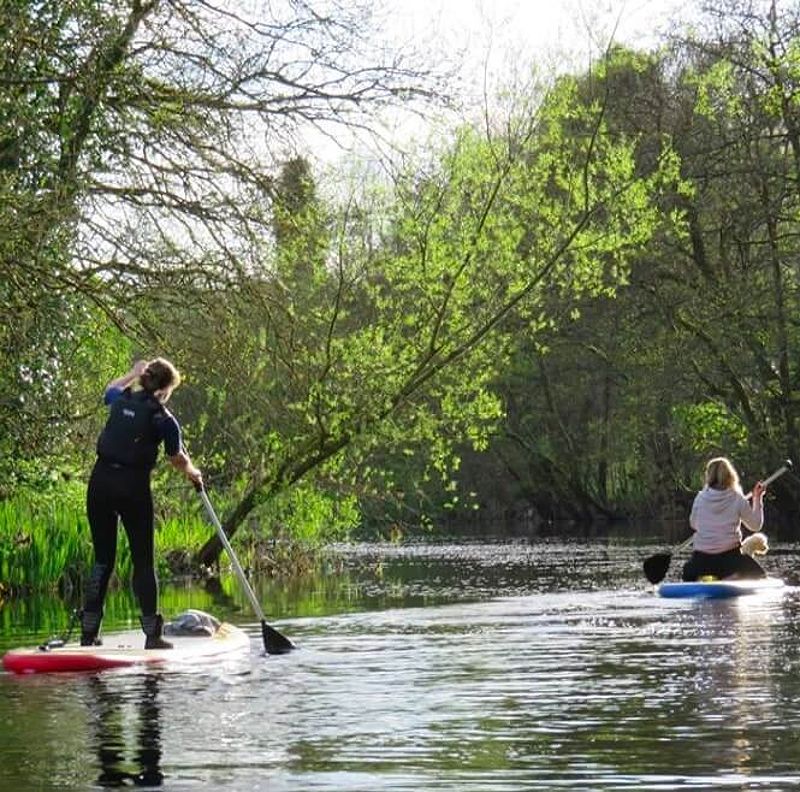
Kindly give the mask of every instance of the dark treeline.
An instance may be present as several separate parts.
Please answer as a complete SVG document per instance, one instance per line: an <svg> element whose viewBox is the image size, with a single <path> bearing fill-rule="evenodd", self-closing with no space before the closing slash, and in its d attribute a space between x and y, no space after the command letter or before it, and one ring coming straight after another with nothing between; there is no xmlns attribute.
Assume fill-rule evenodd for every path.
<svg viewBox="0 0 800 792"><path fill-rule="evenodd" d="M354 6L346 18L321 17L302 4L264 7L273 24L258 24L224 5L86 0L74 3L4 3L0 45L0 497L56 490L88 467L102 414L98 393L137 356L168 355L188 376L175 400L192 452L226 506L225 528L322 540L356 528L382 532L510 520L580 522L684 514L708 455L731 455L748 485L798 451L798 176L800 172L800 48L798 8L727 0L649 53L612 47L592 70L529 86L502 118L460 126L448 140L401 161L363 170L349 189L328 183L301 155L285 155L303 125L365 124L365 113L391 102L441 99L446 85L414 55L369 49L369 9ZM789 539L800 495L799 480L788 475L774 485L771 513ZM197 562L211 563L221 551L214 537L195 549Z"/></svg>

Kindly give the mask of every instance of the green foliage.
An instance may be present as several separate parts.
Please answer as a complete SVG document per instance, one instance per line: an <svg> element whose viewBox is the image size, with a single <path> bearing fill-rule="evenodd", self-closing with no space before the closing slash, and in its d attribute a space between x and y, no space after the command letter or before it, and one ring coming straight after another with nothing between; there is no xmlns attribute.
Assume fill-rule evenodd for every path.
<svg viewBox="0 0 800 792"><path fill-rule="evenodd" d="M0 293L7 297L3 307L13 318L0 332L0 468L0 497L11 495L18 486L46 486L58 471L68 474L85 465L93 448L101 410L103 382L130 364L131 343L96 310L85 307L79 300L56 294L24 307L20 302L20 295L10 293L0 285Z"/></svg>
<svg viewBox="0 0 800 792"><path fill-rule="evenodd" d="M91 562L91 544L80 487L62 484L43 494L19 493L13 498L0 501L0 582L5 588L17 591L26 591L63 584L78 584Z"/></svg>
<svg viewBox="0 0 800 792"><path fill-rule="evenodd" d="M733 117L742 110L741 99L737 94L735 88L735 71L732 64L726 60L717 60L701 71L689 73L686 78L688 84L693 86L696 91L696 101L695 110L699 116L711 119L717 117Z"/></svg>
<svg viewBox="0 0 800 792"><path fill-rule="evenodd" d="M625 279L629 257L648 240L661 220L652 196L676 179L677 162L666 147L654 170L641 176L637 171L635 141L608 134L595 109L576 102L577 82L563 79L534 117L513 118L514 136L486 138L467 127L461 130L454 147L422 174L418 167L399 175L396 193L364 193L369 209L346 213L334 236L337 261L324 278L294 288L285 314L269 307L287 304L286 283L248 280L224 310L227 318L221 335L219 313L202 325L213 328L217 360L236 359L235 371L209 371L215 393L224 393L226 433L236 432L240 460L250 459L247 470L263 504L300 479L334 482L364 499L393 481L384 471L395 468L405 449L424 449L418 473L424 479L434 473L447 487L458 464L457 448L466 441L475 449L485 448L504 411L493 388L507 360L511 337L506 330L513 316L523 318L531 334L552 321L551 302L611 294ZM368 215L383 218L383 245L364 244L376 231L362 224ZM292 228L293 244L302 238L302 211ZM318 238L315 222L308 222L307 238Z"/></svg>
<svg viewBox="0 0 800 792"><path fill-rule="evenodd" d="M361 520L357 502L353 495L338 496L312 484L303 482L273 498L255 513L248 525L255 537L288 538L317 547L324 543L347 538Z"/></svg>
<svg viewBox="0 0 800 792"><path fill-rule="evenodd" d="M58 588L79 591L93 561L91 538L85 511L85 485L75 482L53 481L50 487L33 490L20 489L11 497L0 501L0 588L17 592L25 592ZM170 564L174 558L189 555L201 545L208 532L207 522L195 511L189 509L181 510L177 504L172 504L172 516L160 516L156 522L157 561L159 574L167 578L173 573ZM131 577L132 567L129 549L122 525L119 531L116 579L127 585ZM182 573L190 570L178 569Z"/></svg>
<svg viewBox="0 0 800 792"><path fill-rule="evenodd" d="M649 54L614 48L592 69L519 96L510 114L484 128L466 124L381 179L373 172L358 173L351 192L318 181L310 162L294 155L279 165L260 159L235 98L240 68L270 57L243 32L192 24L215 16L186 5L23 4L8 5L0 63L14 78L0 111L0 498L33 489L39 501L62 489L58 475L87 469L103 415L99 397L105 382L127 368L135 352L167 354L187 376L173 403L188 448L214 485L230 529L247 524L256 543L288 535L308 543L346 536L362 519L435 525L440 515L485 503L486 485L506 476L494 499L580 519L656 510L669 501L701 456L717 449L746 457L800 452L796 390L800 281L798 277L798 48L791 21L738 15L733 2L720 32ZM210 533L193 499L168 495L159 534L169 548L197 549L199 535ZM155 72L144 53L163 52L155 22L192 33L186 50L207 52L208 59L183 72L179 53ZM273 91L252 83L255 137L274 127ZM10 547L28 506L11 500ZM46 521L31 512L35 534L50 542ZM80 549L69 549L64 564L80 563ZM5 575L22 557L7 555ZM242 51L225 48L240 34ZM139 35L135 51L123 31Z"/></svg>
<svg viewBox="0 0 800 792"><path fill-rule="evenodd" d="M749 438L747 428L738 416L732 413L725 405L713 401L690 405L676 405L673 410L678 432L678 440L686 444L697 453L704 456L716 453L734 454L746 448Z"/></svg>

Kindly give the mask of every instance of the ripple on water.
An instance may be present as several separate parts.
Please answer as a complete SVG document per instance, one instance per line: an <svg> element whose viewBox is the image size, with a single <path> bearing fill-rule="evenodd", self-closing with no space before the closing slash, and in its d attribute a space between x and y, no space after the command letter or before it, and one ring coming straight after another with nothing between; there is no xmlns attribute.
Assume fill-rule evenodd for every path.
<svg viewBox="0 0 800 792"><path fill-rule="evenodd" d="M641 579L641 550L549 545L545 548L474 547L389 550L379 591L402 590L415 607L376 605L372 595L355 601L352 612L282 621L278 627L299 644L300 650L284 657L261 657L257 624L249 623L254 649L244 669L213 668L196 674L102 676L103 695L85 679L0 681L0 724L15 724L0 746L9 783L57 776L64 789L90 787L104 745L134 763L141 722L149 725L169 789L370 790L467 790L638 789L789 789L800 782L800 713L795 703L800 693L797 593L729 602L703 603L659 600ZM84 760L79 770L59 759L67 750ZM9 759L18 762L27 747L25 771L9 770ZM425 575L435 565L438 583ZM153 705L144 718L141 702ZM491 573L501 569L499 585Z"/></svg>

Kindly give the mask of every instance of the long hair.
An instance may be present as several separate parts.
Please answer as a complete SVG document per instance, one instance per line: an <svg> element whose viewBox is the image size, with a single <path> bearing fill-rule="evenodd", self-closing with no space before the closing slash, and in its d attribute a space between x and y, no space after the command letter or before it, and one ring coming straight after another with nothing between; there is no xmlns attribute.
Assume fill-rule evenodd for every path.
<svg viewBox="0 0 800 792"><path fill-rule="evenodd" d="M738 474L732 463L726 457L717 457L712 459L707 463L705 471L705 482L707 487L717 490L732 489L742 491Z"/></svg>
<svg viewBox="0 0 800 792"><path fill-rule="evenodd" d="M146 368L140 376L140 384L147 393L154 394L158 391L162 393L161 400L166 401L174 389L181 383L181 377L174 365L164 358L155 358L147 363Z"/></svg>

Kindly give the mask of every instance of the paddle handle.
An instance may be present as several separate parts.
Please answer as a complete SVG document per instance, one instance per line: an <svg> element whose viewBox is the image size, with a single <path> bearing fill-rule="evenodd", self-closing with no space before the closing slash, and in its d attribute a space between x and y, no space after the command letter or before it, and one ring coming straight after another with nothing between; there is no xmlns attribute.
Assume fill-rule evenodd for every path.
<svg viewBox="0 0 800 792"><path fill-rule="evenodd" d="M210 501L204 488L198 488L201 497L208 514L228 555L241 584L247 595L252 606L253 610L261 622L265 623L265 617L262 609L250 585L235 553Z"/></svg>
<svg viewBox="0 0 800 792"><path fill-rule="evenodd" d="M765 487L771 483L782 475L790 470L793 466L791 460L787 459L784 463L784 465L779 468L772 474L766 479L762 482ZM752 492L748 494L749 498L752 494Z"/></svg>

